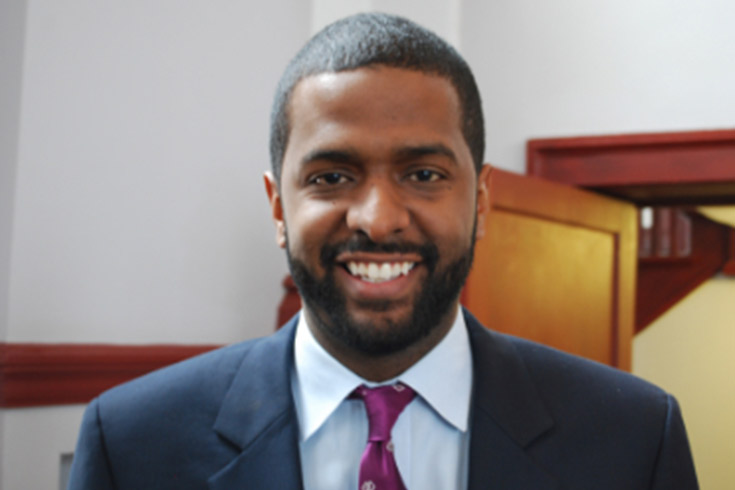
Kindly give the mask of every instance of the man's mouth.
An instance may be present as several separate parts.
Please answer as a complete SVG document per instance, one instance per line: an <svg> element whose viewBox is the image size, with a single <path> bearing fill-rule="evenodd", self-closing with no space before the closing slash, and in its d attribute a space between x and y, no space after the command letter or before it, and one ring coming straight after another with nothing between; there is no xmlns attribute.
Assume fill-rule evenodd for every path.
<svg viewBox="0 0 735 490"><path fill-rule="evenodd" d="M350 261L345 264L346 269L351 275L359 278L362 280L373 283L379 283L393 280L401 276L406 275L413 269L416 263L411 261L391 262L366 262Z"/></svg>

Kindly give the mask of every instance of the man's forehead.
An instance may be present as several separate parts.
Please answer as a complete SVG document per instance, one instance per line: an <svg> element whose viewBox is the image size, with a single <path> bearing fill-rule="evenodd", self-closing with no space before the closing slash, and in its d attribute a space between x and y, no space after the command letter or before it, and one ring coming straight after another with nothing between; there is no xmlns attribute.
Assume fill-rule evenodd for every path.
<svg viewBox="0 0 735 490"><path fill-rule="evenodd" d="M295 96L308 91L313 93L315 88L319 88L319 94L323 97L335 95L348 84L353 88L361 81L369 77L372 84L380 84L381 82L387 86L395 86L399 80L409 80L421 83L445 86L450 95L459 104L459 94L449 78L436 73L400 67L378 64L373 64L353 69L338 71L326 71L308 75L302 78L294 85L289 102L291 106Z"/></svg>
<svg viewBox="0 0 735 490"><path fill-rule="evenodd" d="M330 111L335 109L356 111L355 115L372 112L376 105L383 104L397 114L420 112L428 107L442 110L453 115L451 122L461 126L461 110L459 97L455 88L447 78L433 73L381 65L369 65L371 66L337 72L323 72L305 77L297 83L290 97L288 114L291 130L296 122L295 118L308 119L318 110Z"/></svg>

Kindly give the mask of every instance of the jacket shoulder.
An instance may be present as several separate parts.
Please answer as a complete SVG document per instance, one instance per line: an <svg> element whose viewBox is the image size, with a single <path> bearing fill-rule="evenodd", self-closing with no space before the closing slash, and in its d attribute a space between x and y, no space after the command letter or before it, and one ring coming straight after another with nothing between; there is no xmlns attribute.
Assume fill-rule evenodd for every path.
<svg viewBox="0 0 735 490"><path fill-rule="evenodd" d="M264 364L276 352L289 347L290 333L282 330L270 336L246 341L214 350L157 370L104 392L96 400L98 414L110 438L118 435L123 438L132 431L143 434L162 434L168 431L191 431L200 426L203 430L210 430L224 401L236 377L244 375L255 380L262 374L257 369L264 371L273 368ZM257 366L246 373L240 373L245 362Z"/></svg>
<svg viewBox="0 0 735 490"><path fill-rule="evenodd" d="M484 411L534 458L538 464L557 476L566 488L668 488L665 482L682 481L682 488L696 488L696 480L685 430L677 402L673 397L658 387L629 373L527 340L488 330L473 319L467 319L473 345L476 385L484 387L476 393ZM608 486L598 486L603 480Z"/></svg>
<svg viewBox="0 0 735 490"><path fill-rule="evenodd" d="M114 410L130 413L128 409L135 408L135 413L139 413L139 407L150 407L172 403L179 403L191 397L210 399L218 393L226 391L247 352L262 340L258 339L216 349L156 370L103 392L97 399L103 411Z"/></svg>
<svg viewBox="0 0 735 490"><path fill-rule="evenodd" d="M239 450L232 441L222 437L216 426L223 408L233 406L238 410L239 431L245 431L255 418L243 412L249 399L266 396L261 388L258 394L246 389L258 385L260 378L275 379L286 388L288 367L281 364L291 344L289 331L282 330L273 335L221 348L163 368L104 392L88 406L83 421L72 470L73 481L80 482L71 488L113 488L100 482L114 482L114 488L190 488L191 482L203 482L235 458ZM92 484L86 485L87 475L93 475ZM238 394L236 402L231 401L233 390Z"/></svg>

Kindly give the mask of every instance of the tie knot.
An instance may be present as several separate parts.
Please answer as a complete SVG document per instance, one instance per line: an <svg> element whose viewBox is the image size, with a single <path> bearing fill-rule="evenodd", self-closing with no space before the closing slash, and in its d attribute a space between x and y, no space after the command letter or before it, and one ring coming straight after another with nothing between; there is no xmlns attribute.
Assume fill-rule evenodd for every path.
<svg viewBox="0 0 735 490"><path fill-rule="evenodd" d="M415 392L405 384L397 383L393 385L380 386L375 388L368 388L362 385L355 389L352 396L364 400L369 423L369 441L389 441L392 428L400 414L415 396Z"/></svg>

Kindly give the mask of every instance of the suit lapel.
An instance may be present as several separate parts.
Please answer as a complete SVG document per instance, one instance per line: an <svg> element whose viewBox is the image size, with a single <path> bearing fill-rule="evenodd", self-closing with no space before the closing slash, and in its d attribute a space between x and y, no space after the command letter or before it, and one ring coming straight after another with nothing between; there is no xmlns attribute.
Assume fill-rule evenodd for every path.
<svg viewBox="0 0 735 490"><path fill-rule="evenodd" d="M532 460L526 451L533 441L553 427L554 421L544 405L522 361L512 344L504 337L485 329L472 315L465 311L465 316L469 331L473 354L474 384L471 423L469 490L490 489L522 489L549 490L557 487L555 480Z"/></svg>
<svg viewBox="0 0 735 490"><path fill-rule="evenodd" d="M298 424L290 387L290 375L293 363L293 343L296 319L292 320L272 336L256 342L246 354L221 407L214 428L219 435L241 450L241 454L227 466L209 479L210 490L221 490L237 488L273 488L296 489L302 488L298 438Z"/></svg>
<svg viewBox="0 0 735 490"><path fill-rule="evenodd" d="M247 353L222 405L214 427L220 436L240 450L241 454L209 480L209 490L228 490L239 487L298 489L302 488L298 438L298 425L291 393L290 378L293 362L293 341L296 323L294 319L277 333L254 344ZM557 487L556 481L528 456L526 449L538 437L552 428L554 422L537 393L535 387L513 345L504 337L487 330L470 314L465 311L472 347L474 375L468 490L500 489L507 490L518 489L551 490Z"/></svg>

